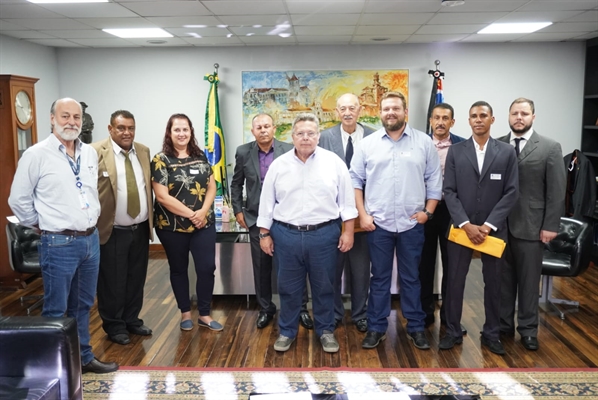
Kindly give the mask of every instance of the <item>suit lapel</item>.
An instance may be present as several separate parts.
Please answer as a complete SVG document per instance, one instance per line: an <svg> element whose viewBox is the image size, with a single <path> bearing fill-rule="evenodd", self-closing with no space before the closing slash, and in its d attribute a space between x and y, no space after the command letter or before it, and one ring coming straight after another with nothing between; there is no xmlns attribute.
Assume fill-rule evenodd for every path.
<svg viewBox="0 0 598 400"><path fill-rule="evenodd" d="M489 138L486 145L487 147L482 168L479 179L481 181L487 173L491 165L495 158L498 153L496 148L497 144L492 138Z"/></svg>
<svg viewBox="0 0 598 400"><path fill-rule="evenodd" d="M534 131L531 136L529 141L525 145L525 146L519 155L518 160L519 163L525 159L527 157L535 150L536 150L538 146L539 138L538 134Z"/></svg>
<svg viewBox="0 0 598 400"><path fill-rule="evenodd" d="M465 145L466 149L465 154L466 158L470 161L474 169L478 174L479 177L480 173L478 166L475 146L473 142L473 138L472 137Z"/></svg>
<svg viewBox="0 0 598 400"><path fill-rule="evenodd" d="M250 150L249 155L251 162L255 170L255 172L258 177L260 176L260 168L259 163L258 148L257 142L253 142L253 143Z"/></svg>
<svg viewBox="0 0 598 400"><path fill-rule="evenodd" d="M338 153L336 154L342 155L341 159L345 160L345 153L343 149L342 139L342 135L340 125L338 125L334 131L332 135L333 137L332 144L333 148L333 152Z"/></svg>
<svg viewBox="0 0 598 400"><path fill-rule="evenodd" d="M102 149L102 155L111 184L112 189L115 200L117 195L117 172L115 162L115 156L111 140L108 138L104 145Z"/></svg>

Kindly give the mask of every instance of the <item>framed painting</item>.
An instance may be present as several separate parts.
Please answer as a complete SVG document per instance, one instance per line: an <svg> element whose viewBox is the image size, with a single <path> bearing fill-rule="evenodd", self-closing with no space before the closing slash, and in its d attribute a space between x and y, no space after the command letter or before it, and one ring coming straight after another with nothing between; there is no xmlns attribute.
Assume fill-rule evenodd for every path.
<svg viewBox="0 0 598 400"><path fill-rule="evenodd" d="M335 110L337 98L346 93L352 93L359 97L362 110L358 121L374 129L380 128L379 105L382 95L389 91L400 91L409 100L409 70L348 70L326 71L242 71L242 78L244 143L254 140L251 130L251 123L254 116L259 113L267 113L271 115L277 128L275 136L280 141L291 142L291 129L292 123L298 113L307 112L315 114L320 122L320 129L323 130L340 123Z"/></svg>

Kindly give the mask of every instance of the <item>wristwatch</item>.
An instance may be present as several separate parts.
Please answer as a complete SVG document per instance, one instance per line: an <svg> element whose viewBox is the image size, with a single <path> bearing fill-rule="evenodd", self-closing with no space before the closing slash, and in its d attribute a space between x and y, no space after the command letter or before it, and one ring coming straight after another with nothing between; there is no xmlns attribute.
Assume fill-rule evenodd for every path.
<svg viewBox="0 0 598 400"><path fill-rule="evenodd" d="M267 233L259 233L258 237L260 238L258 239L263 239L267 237L270 237L270 233L269 232Z"/></svg>
<svg viewBox="0 0 598 400"><path fill-rule="evenodd" d="M434 214L430 212L425 208L424 208L423 212L427 215L428 219L428 220L432 220L434 216Z"/></svg>

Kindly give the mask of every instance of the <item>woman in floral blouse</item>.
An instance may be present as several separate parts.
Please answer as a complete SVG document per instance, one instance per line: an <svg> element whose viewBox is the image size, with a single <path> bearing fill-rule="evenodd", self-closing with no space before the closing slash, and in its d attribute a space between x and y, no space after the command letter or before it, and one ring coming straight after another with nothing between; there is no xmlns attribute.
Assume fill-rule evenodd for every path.
<svg viewBox="0 0 598 400"><path fill-rule="evenodd" d="M193 257L197 279L196 289L199 314L198 325L217 331L222 330L223 326L211 318L210 311L214 282L216 233L214 223L213 206L216 190L216 186L212 170L204 153L198 146L190 119L185 114L173 114L168 121L164 138L162 152L155 155L152 161L152 185L155 196L155 225L157 234L164 248L169 263L171 284L181 315L180 329L190 331L193 327L189 289L188 264L190 251Z"/></svg>

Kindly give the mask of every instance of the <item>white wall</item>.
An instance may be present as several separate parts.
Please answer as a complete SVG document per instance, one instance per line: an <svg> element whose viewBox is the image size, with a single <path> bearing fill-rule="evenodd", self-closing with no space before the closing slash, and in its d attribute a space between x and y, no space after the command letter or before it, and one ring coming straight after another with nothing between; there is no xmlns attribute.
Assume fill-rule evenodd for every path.
<svg viewBox="0 0 598 400"><path fill-rule="evenodd" d="M241 71L264 70L400 69L407 68L410 72L409 124L423 131L432 79L426 72L434 67L434 60L441 60L440 69L446 73L444 85L445 100L455 107L457 120L454 132L469 138L470 131L467 121L468 108L476 100L486 100L493 106L497 120L493 128L493 137L508 133L507 113L510 102L516 97L525 96L536 101L536 129L541 133L560 141L566 154L580 145L585 44L580 42L567 43L445 44L424 45L321 46L267 47L92 49L57 48L60 95L73 97L86 102L95 123L94 140L106 138L110 113L119 108L128 109L135 114L138 128L138 140L149 146L153 152L159 151L167 119L173 112L187 113L192 120L202 147L206 101L209 85L203 78L204 74L213 72L213 63L219 63L221 117L227 143L227 162L232 164L236 146L242 143L242 114Z"/></svg>
<svg viewBox="0 0 598 400"><path fill-rule="evenodd" d="M37 123L37 127L39 139L45 138L49 132L49 123L50 105L60 95L58 77L56 54L55 48L40 45L0 35L0 74L11 74L39 78L39 80L35 85L36 107L36 111L38 118Z"/></svg>

